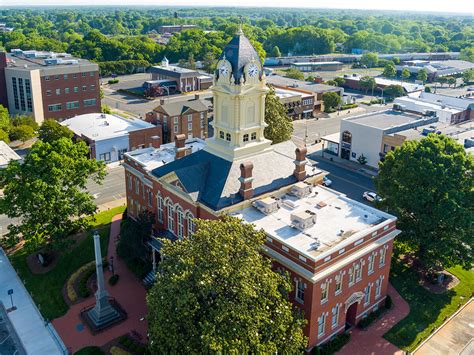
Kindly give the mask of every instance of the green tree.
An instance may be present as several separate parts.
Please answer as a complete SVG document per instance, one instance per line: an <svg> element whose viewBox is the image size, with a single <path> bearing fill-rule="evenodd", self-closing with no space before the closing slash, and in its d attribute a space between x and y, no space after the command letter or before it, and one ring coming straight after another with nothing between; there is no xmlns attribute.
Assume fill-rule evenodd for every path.
<svg viewBox="0 0 474 355"><path fill-rule="evenodd" d="M111 110L110 106L106 105L107 104L102 104L101 107L101 112L107 114L112 114L112 110Z"/></svg>
<svg viewBox="0 0 474 355"><path fill-rule="evenodd" d="M378 67L377 66L379 60L378 55L379 54L370 52L368 53L363 54L360 60L360 63L368 68Z"/></svg>
<svg viewBox="0 0 474 355"><path fill-rule="evenodd" d="M395 77L397 72L395 66L393 62L390 61L385 65L384 70L382 75L387 78L391 78Z"/></svg>
<svg viewBox="0 0 474 355"><path fill-rule="evenodd" d="M0 141L5 141L3 142L8 143L10 142L9 138L9 134L2 129L0 129Z"/></svg>
<svg viewBox="0 0 474 355"><path fill-rule="evenodd" d="M304 80L304 74L298 69L294 68L290 68L286 70L285 77L294 79L299 80Z"/></svg>
<svg viewBox="0 0 474 355"><path fill-rule="evenodd" d="M281 57L281 52L278 46L275 45L272 50L271 55L273 57Z"/></svg>
<svg viewBox="0 0 474 355"><path fill-rule="evenodd" d="M402 72L401 73L402 80L405 81L409 79L411 75L411 74L408 68L403 68Z"/></svg>
<svg viewBox="0 0 474 355"><path fill-rule="evenodd" d="M360 79L360 86L365 92L366 93L370 90L373 94L373 90L374 90L376 86L376 82L374 78L369 76L365 76Z"/></svg>
<svg viewBox="0 0 474 355"><path fill-rule="evenodd" d="M345 85L345 79L342 77L337 77L335 78L334 79L334 80L337 84L337 86L342 87Z"/></svg>
<svg viewBox="0 0 474 355"><path fill-rule="evenodd" d="M34 117L27 115L19 115L21 116L16 116L11 119L11 125L16 127L19 126L24 126L22 125L30 126L35 131L37 131L39 127L38 123L35 121Z"/></svg>
<svg viewBox="0 0 474 355"><path fill-rule="evenodd" d="M422 83L425 83L428 78L428 75L426 70L424 69L420 69L417 74L417 80L422 81Z"/></svg>
<svg viewBox="0 0 474 355"><path fill-rule="evenodd" d="M196 65L195 61L194 56L191 52L188 57L188 60L186 66L191 69L196 69Z"/></svg>
<svg viewBox="0 0 474 355"><path fill-rule="evenodd" d="M428 93L432 93L432 89L431 86L425 86L424 92Z"/></svg>
<svg viewBox="0 0 474 355"><path fill-rule="evenodd" d="M42 246L63 247L66 242L65 237L72 231L88 225L87 216L91 216L97 210L92 196L85 189L89 178L96 182L101 182L105 175L105 167L103 163L88 158L89 148L84 142L74 144L71 139L61 138L50 143L39 141L34 144L22 163L15 161L10 162L7 168L0 171L0 188L4 190L0 200L0 214L4 214L10 218L20 218L20 223L16 225L9 225L5 243L10 246L21 240L25 241L25 246L31 250L36 250Z"/></svg>
<svg viewBox="0 0 474 355"><path fill-rule="evenodd" d="M292 119L288 116L285 108L275 93L274 89L270 87L265 99L265 121L268 126L264 130L264 136L274 144L289 140L291 138L293 131Z"/></svg>
<svg viewBox="0 0 474 355"><path fill-rule="evenodd" d="M212 52L206 52L203 58L203 67L204 69L207 73L211 73L215 70L216 64L217 63L215 54Z"/></svg>
<svg viewBox="0 0 474 355"><path fill-rule="evenodd" d="M466 152L463 147L452 138L442 135L431 134L420 141L406 140L402 146L388 153L383 162L379 163L379 173L375 180L377 191L383 198L382 206L387 208L398 217L398 226L403 232L397 239L411 249L426 267L431 268L440 266L445 268L459 263L466 268L472 268L474 245L472 223L474 216L474 180L472 175L474 170L474 157Z"/></svg>
<svg viewBox="0 0 474 355"><path fill-rule="evenodd" d="M471 69L464 72L463 72L462 76L463 82L464 84L468 84L474 81L474 69Z"/></svg>
<svg viewBox="0 0 474 355"><path fill-rule="evenodd" d="M449 76L448 78L447 76L447 81L449 88L452 84L454 88L456 85L456 78L451 76Z"/></svg>
<svg viewBox="0 0 474 355"><path fill-rule="evenodd" d="M337 87L338 85L338 83L334 80L329 80L324 83L324 84Z"/></svg>
<svg viewBox="0 0 474 355"><path fill-rule="evenodd" d="M469 61L474 62L474 47L469 47L471 48L465 48L461 50L461 59Z"/></svg>
<svg viewBox="0 0 474 355"><path fill-rule="evenodd" d="M18 140L24 142L35 137L35 133L34 129L30 126L26 125L18 125L20 126L15 126L11 128L9 133L10 139L11 140L13 141Z"/></svg>
<svg viewBox="0 0 474 355"><path fill-rule="evenodd" d="M362 153L357 159L358 162L362 165L368 164L367 163L367 159Z"/></svg>
<svg viewBox="0 0 474 355"><path fill-rule="evenodd" d="M295 353L303 351L306 341L302 331L304 323L300 312L287 300L292 287L288 276L272 271L270 260L262 255L262 248L265 238L264 231L255 231L252 226L232 217L226 217L221 220L213 221L197 220L197 230L193 237L175 242L164 240L161 252L163 259L158 267L157 279L147 298L149 313L148 317L151 353Z"/></svg>
<svg viewBox="0 0 474 355"><path fill-rule="evenodd" d="M388 96L392 98L401 97L399 96L404 96L405 94L403 87L400 85L390 85L385 88L384 93Z"/></svg>
<svg viewBox="0 0 474 355"><path fill-rule="evenodd" d="M326 112L330 112L337 108L341 103L341 98L339 94L335 92L327 92L323 93L322 98L324 106L324 111Z"/></svg>
<svg viewBox="0 0 474 355"><path fill-rule="evenodd" d="M60 124L53 119L46 119L42 124L39 129L38 134L38 138L44 142L51 143L61 138L65 138L72 139L74 134L69 128Z"/></svg>
<svg viewBox="0 0 474 355"><path fill-rule="evenodd" d="M447 77L441 76L443 77L439 77L435 80L441 84L441 87L443 87L443 85L447 83Z"/></svg>
<svg viewBox="0 0 474 355"><path fill-rule="evenodd" d="M0 106L0 129L6 132L8 132L11 123L8 109L1 105Z"/></svg>

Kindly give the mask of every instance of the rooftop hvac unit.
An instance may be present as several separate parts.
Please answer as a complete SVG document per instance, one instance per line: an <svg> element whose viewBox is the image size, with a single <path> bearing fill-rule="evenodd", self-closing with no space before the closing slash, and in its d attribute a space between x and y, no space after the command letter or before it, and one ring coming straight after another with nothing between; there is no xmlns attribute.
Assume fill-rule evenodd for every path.
<svg viewBox="0 0 474 355"><path fill-rule="evenodd" d="M299 198L302 198L307 196L311 194L312 190L312 186L311 185L304 182L297 182L291 189L290 194Z"/></svg>
<svg viewBox="0 0 474 355"><path fill-rule="evenodd" d="M306 211L299 211L291 214L290 218L293 227L301 231L307 230L316 224L317 217L316 213L309 210L304 210Z"/></svg>
<svg viewBox="0 0 474 355"><path fill-rule="evenodd" d="M281 206L281 200L278 198L273 197L270 197L255 201L251 205L261 212L267 215L271 214L277 211Z"/></svg>

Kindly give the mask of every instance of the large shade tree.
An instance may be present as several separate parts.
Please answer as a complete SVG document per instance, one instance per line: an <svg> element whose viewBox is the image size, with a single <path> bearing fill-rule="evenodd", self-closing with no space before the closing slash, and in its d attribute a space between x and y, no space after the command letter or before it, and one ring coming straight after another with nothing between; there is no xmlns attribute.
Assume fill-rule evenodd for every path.
<svg viewBox="0 0 474 355"><path fill-rule="evenodd" d="M4 214L11 218L19 218L21 223L8 226L8 233L3 241L8 247L21 240L25 241L25 246L34 250L44 246L53 247L63 246L69 232L78 228L87 226L88 221L87 216L91 216L97 209L92 196L85 189L89 178L96 182L101 182L105 175L105 167L103 163L87 158L89 150L84 141L74 144L71 139L61 138L50 143L39 141L34 144L22 163L15 161L11 161L6 169L0 170L0 188L4 190L0 200L0 214Z"/></svg>
<svg viewBox="0 0 474 355"><path fill-rule="evenodd" d="M292 119L288 116L285 108L275 93L274 89L270 87L265 100L265 121L268 126L264 130L264 137L271 140L274 144L289 140L291 138L294 128L293 129Z"/></svg>
<svg viewBox="0 0 474 355"><path fill-rule="evenodd" d="M304 322L300 312L296 311L288 299L291 286L287 276L273 271L271 267L271 261L261 254L265 234L234 218L228 217L215 221L197 221L197 231L192 238L176 242L165 241L162 250L163 261L159 264L156 282L147 298L149 313L148 318L151 349L152 353L233 353L237 354L252 353L291 353L302 352L306 342L302 329Z"/></svg>
<svg viewBox="0 0 474 355"><path fill-rule="evenodd" d="M387 154L384 161L379 164L379 173L375 180L377 191L383 198L382 205L399 217L398 225L402 232L398 240L410 249L427 268L449 267L458 263L469 269L473 263L474 233L473 227L474 209L474 157L466 153L463 147L450 137L432 134L420 141L405 141L402 146Z"/></svg>
<svg viewBox="0 0 474 355"><path fill-rule="evenodd" d="M39 129L38 134L38 138L45 142L50 143L61 138L65 138L72 139L74 134L69 128L60 124L56 121L52 119L46 119L42 124Z"/></svg>

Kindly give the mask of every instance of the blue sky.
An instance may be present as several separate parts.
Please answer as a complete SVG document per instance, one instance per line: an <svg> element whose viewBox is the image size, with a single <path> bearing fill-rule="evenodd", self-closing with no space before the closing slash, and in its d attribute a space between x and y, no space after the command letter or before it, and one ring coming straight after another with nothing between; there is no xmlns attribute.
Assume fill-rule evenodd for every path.
<svg viewBox="0 0 474 355"><path fill-rule="evenodd" d="M286 0L262 0L258 1L252 0L239 0L237 3L229 0L172 0L174 1L153 0L85 0L0 0L0 5L4 6L37 5L48 5L52 6L57 5L66 5L70 6L77 5L135 5L168 6L172 5L179 6L183 5L196 6L237 6L286 7L322 8L367 9L394 10L428 11L447 12L456 12L474 15L474 0L388 0L384 1L378 0L294 0L290 1Z"/></svg>

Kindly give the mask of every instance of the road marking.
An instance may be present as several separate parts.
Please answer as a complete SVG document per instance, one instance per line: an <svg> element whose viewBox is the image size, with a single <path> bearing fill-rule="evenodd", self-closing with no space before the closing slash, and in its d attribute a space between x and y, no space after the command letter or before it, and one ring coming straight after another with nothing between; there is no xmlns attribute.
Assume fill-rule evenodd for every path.
<svg viewBox="0 0 474 355"><path fill-rule="evenodd" d="M353 185L361 188L365 190L370 190L370 188L369 187L358 184L352 181L339 176L333 173L330 173L330 175L332 175L339 179L344 181Z"/></svg>

